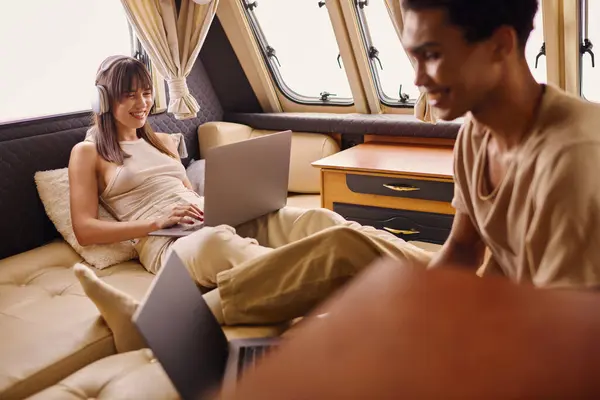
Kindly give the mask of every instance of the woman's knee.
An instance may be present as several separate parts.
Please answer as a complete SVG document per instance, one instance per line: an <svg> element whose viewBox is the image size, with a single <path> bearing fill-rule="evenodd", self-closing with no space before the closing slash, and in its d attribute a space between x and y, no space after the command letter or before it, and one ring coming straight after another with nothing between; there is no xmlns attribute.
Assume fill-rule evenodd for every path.
<svg viewBox="0 0 600 400"><path fill-rule="evenodd" d="M216 282L216 276L219 272L232 268L231 262L228 256L232 239L236 234L234 229L230 227L221 226L217 227L205 227L190 235L181 238L175 241L171 248L180 258L186 266L196 281L201 285L207 287L213 287Z"/></svg>
<svg viewBox="0 0 600 400"><path fill-rule="evenodd" d="M340 225L346 222L347 220L339 214L331 210L324 208L316 208L312 209L308 209L302 213L302 214L299 218L315 221L319 223L334 226Z"/></svg>
<svg viewBox="0 0 600 400"><path fill-rule="evenodd" d="M322 208L304 210L294 221L292 230L289 233L291 242L295 241L330 228L343 225L347 225L345 219L340 215L330 210Z"/></svg>

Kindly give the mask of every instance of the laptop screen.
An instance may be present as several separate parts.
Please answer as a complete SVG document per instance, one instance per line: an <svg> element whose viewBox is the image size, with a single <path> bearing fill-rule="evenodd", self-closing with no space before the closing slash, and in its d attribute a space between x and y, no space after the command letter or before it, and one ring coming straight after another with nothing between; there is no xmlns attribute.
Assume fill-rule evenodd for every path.
<svg viewBox="0 0 600 400"><path fill-rule="evenodd" d="M158 273L145 299L134 316L133 321L183 399L198 399L200 395L221 385L228 356L228 343L225 334L204 300L200 291L176 253L172 252L162 269Z"/></svg>

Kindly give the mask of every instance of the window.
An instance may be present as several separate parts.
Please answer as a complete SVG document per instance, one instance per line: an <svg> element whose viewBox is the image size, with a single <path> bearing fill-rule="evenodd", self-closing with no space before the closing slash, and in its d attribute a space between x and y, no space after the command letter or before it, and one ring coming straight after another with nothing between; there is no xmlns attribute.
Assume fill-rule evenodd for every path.
<svg viewBox="0 0 600 400"><path fill-rule="evenodd" d="M580 19L581 23L580 54L580 69L581 95L589 101L600 102L600 72L595 67L596 62L593 50L593 43L600 41L600 25L597 23L588 23L591 21L596 21L600 15L600 5L598 1L581 0L580 6L581 8L581 14Z"/></svg>
<svg viewBox="0 0 600 400"><path fill-rule="evenodd" d="M376 1L355 1L356 8L363 39L370 61L371 68L380 99L385 105L394 106L412 107L419 95L419 90L414 84L415 72L408 56L404 50L386 7L384 0Z"/></svg>
<svg viewBox="0 0 600 400"><path fill-rule="evenodd" d="M271 0L241 0L246 10L248 19L261 48L263 54L278 86L282 93L293 101L306 104L318 104L353 105L353 100L351 91L341 58L325 1L309 1L303 0L293 1Z"/></svg>
<svg viewBox="0 0 600 400"><path fill-rule="evenodd" d="M526 46L526 58L527 60L533 75L538 82L543 83L547 83L546 45L544 39L544 32L542 2L540 1L539 9L534 20L534 28L530 35L529 39Z"/></svg>
<svg viewBox="0 0 600 400"><path fill-rule="evenodd" d="M419 90L414 84L415 72L408 56L404 51L386 7L383 0L375 1L366 1L355 1L356 8L363 39L370 61L371 68L381 101L388 106L413 106L419 95ZM536 79L540 82L546 82L547 78L543 25L543 15L541 5L534 22L534 29L531 34L526 49L526 57Z"/></svg>
<svg viewBox="0 0 600 400"><path fill-rule="evenodd" d="M0 26L0 46L2 53L0 64L0 122L10 121L90 110L90 98L97 69L103 59L112 54L132 55L130 30L120 1L92 0L30 0L10 2L10 12L11 18L4 18Z"/></svg>

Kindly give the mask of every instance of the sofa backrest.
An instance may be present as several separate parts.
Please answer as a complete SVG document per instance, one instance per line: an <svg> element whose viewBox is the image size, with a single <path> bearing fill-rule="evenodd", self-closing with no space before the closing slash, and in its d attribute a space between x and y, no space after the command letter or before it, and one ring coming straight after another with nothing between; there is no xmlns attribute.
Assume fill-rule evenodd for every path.
<svg viewBox="0 0 600 400"><path fill-rule="evenodd" d="M325 134L293 132L292 137L292 143L288 191L295 193L320 194L320 171L310 164L315 161L340 151L338 143L331 137ZM198 139L200 151L200 157L204 158L206 151L212 148L264 135L275 133L276 131L254 129L247 125L227 122L208 122L198 127Z"/></svg>

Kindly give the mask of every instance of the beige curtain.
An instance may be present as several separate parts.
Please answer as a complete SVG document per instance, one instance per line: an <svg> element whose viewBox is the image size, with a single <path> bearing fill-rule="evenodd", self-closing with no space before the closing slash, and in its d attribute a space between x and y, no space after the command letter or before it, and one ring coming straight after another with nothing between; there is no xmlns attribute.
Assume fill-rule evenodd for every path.
<svg viewBox="0 0 600 400"><path fill-rule="evenodd" d="M167 81L169 92L169 102L167 111L173 114L176 119L186 119L195 117L200 108L195 98L190 94L186 80L197 58L215 14L219 0L199 0L195 2L191 0L182 0L179 15L174 0L121 0L128 19L144 48L148 54L153 66Z"/></svg>
<svg viewBox="0 0 600 400"><path fill-rule="evenodd" d="M436 123L437 121L432 108L429 106L426 93L421 92L421 93L415 105L414 112L415 117L420 120L425 122ZM401 0L385 0L386 6L391 19L392 19L395 29L402 43L403 21L403 15L401 5ZM413 61L411 57L411 64Z"/></svg>

